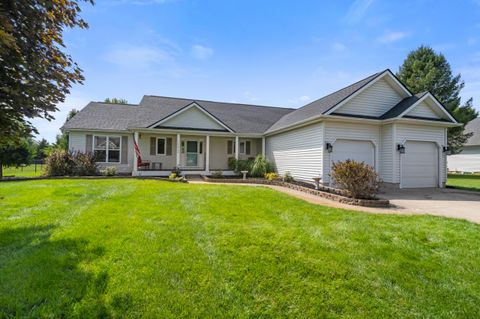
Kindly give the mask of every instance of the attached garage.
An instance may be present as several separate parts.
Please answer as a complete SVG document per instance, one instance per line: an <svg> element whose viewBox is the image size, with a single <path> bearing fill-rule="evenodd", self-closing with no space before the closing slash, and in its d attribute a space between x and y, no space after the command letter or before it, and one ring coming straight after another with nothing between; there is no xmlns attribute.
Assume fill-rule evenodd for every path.
<svg viewBox="0 0 480 319"><path fill-rule="evenodd" d="M435 142L415 141L407 141L405 144L405 152L401 157L401 177L400 186L403 188L414 188L437 187L439 186L439 161L438 148Z"/></svg>
<svg viewBox="0 0 480 319"><path fill-rule="evenodd" d="M333 146L333 150L331 156L332 164L335 162L344 161L348 159L353 160L360 162L363 162L375 168L375 149L373 144L371 141L359 140L352 140L342 139L340 140L336 140Z"/></svg>

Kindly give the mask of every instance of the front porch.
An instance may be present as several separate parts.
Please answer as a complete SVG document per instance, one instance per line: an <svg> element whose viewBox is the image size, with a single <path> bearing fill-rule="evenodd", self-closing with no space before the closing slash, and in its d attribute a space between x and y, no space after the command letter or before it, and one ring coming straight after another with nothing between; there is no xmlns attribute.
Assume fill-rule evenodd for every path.
<svg viewBox="0 0 480 319"><path fill-rule="evenodd" d="M230 158L242 160L252 159L261 154L265 154L265 140L260 137L253 137L223 134L186 132L181 133L175 132L163 132L150 131L146 132L134 132L134 138L139 148L141 156L141 164L134 154L132 176L168 176L175 168L179 168L183 175L208 175L214 172L221 171L223 175L235 175L235 172L230 169L228 163Z"/></svg>

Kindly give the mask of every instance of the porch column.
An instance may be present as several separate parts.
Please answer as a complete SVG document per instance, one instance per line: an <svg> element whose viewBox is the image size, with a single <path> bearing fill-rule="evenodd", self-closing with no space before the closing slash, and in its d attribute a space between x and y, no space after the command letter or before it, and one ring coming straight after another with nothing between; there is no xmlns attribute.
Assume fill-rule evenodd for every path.
<svg viewBox="0 0 480 319"><path fill-rule="evenodd" d="M210 162L209 164L210 158L210 136L208 135L207 134L206 138L205 155L206 153L205 160L205 169L208 174L210 170Z"/></svg>
<svg viewBox="0 0 480 319"><path fill-rule="evenodd" d="M235 159L238 160L239 158L239 138L237 135L235 138Z"/></svg>
<svg viewBox="0 0 480 319"><path fill-rule="evenodd" d="M179 134L177 134L176 149L176 166L177 168L180 167L180 163L181 147L181 135Z"/></svg>
<svg viewBox="0 0 480 319"><path fill-rule="evenodd" d="M262 156L265 156L265 137L262 137Z"/></svg>
<svg viewBox="0 0 480 319"><path fill-rule="evenodd" d="M135 176L137 175L138 167L138 161L135 150L135 142L139 147L139 134L138 132L134 132L134 142L132 146L133 148L133 175Z"/></svg>

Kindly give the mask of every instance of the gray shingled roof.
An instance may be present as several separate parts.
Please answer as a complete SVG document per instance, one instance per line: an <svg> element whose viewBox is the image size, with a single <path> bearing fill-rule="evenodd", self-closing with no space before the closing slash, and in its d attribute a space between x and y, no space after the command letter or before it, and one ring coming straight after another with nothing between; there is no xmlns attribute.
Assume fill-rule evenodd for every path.
<svg viewBox="0 0 480 319"><path fill-rule="evenodd" d="M110 104L99 102L91 102L75 116L64 125L62 129L125 130L132 127L139 128L143 128L148 127L181 109L195 102L220 121L237 133L245 133L260 134L286 114L293 111L293 109L287 108L231 103L216 102L210 101L165 97L145 95L139 105Z"/></svg>
<svg viewBox="0 0 480 319"><path fill-rule="evenodd" d="M176 111L195 102L216 118L234 131L240 133L256 133L260 134L286 114L291 112L295 109L287 108L263 106L244 104L219 102L200 100L145 95L140 103L140 107L148 109L150 114L148 123L142 118L143 123L142 127L147 127L161 120ZM165 108L169 108L169 112L162 112Z"/></svg>
<svg viewBox="0 0 480 319"><path fill-rule="evenodd" d="M66 130L73 129L113 130L126 130L131 120L137 116L138 109L138 105L124 104L113 104L97 102L91 102L64 125L62 129Z"/></svg>
<svg viewBox="0 0 480 319"><path fill-rule="evenodd" d="M388 119L397 117L414 104L425 95L429 93L427 92L421 92L423 93L418 93L412 96L405 98L402 100L396 105L380 117L380 119Z"/></svg>
<svg viewBox="0 0 480 319"><path fill-rule="evenodd" d="M317 100L283 116L280 120L271 126L265 133L268 133L292 126L313 117L317 117L322 114L328 111L357 91L366 85L388 70L386 70L372 75L362 80Z"/></svg>
<svg viewBox="0 0 480 319"><path fill-rule="evenodd" d="M469 138L469 139L466 144L467 146L480 145L480 117L469 122L465 127L465 133L473 133L473 136Z"/></svg>

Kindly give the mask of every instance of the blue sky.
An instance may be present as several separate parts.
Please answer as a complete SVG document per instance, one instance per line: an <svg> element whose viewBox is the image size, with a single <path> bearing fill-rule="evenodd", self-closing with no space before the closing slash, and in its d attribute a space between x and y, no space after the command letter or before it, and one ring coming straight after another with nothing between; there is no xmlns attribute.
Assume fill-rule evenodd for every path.
<svg viewBox="0 0 480 319"><path fill-rule="evenodd" d="M55 115L56 121L34 120L41 137L53 141L70 109L83 107L90 101L101 101L108 97L126 98L130 103L138 103L144 94L171 96L289 107L298 107L371 74L387 68L396 72L409 51L424 43L445 54L455 73L461 73L466 85L461 97L467 98L473 96L475 105L480 106L480 0L451 1L417 0L389 1L381 0L331 1L219 1L159 0L97 0L96 6L82 5L82 16L91 26L86 30L66 30L64 36L68 51L84 71L86 79L84 85L76 85Z"/></svg>

